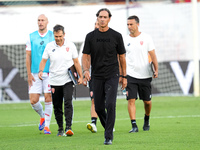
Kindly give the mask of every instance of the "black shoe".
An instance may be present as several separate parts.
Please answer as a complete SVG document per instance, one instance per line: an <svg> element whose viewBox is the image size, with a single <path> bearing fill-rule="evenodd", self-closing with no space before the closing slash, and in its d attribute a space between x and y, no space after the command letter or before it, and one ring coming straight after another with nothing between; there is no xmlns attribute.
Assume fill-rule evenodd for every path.
<svg viewBox="0 0 200 150"><path fill-rule="evenodd" d="M110 139L105 139L104 144L105 145L112 145L112 140Z"/></svg>
<svg viewBox="0 0 200 150"><path fill-rule="evenodd" d="M59 128L58 131L57 137L58 136L65 136L65 134L63 130L63 128Z"/></svg>
<svg viewBox="0 0 200 150"><path fill-rule="evenodd" d="M138 127L134 127L128 132L131 133L138 132Z"/></svg>
<svg viewBox="0 0 200 150"><path fill-rule="evenodd" d="M143 130L144 131L149 131L150 127L149 120L148 121L144 121Z"/></svg>
<svg viewBox="0 0 200 150"><path fill-rule="evenodd" d="M58 130L57 136L65 136L64 131L62 130Z"/></svg>

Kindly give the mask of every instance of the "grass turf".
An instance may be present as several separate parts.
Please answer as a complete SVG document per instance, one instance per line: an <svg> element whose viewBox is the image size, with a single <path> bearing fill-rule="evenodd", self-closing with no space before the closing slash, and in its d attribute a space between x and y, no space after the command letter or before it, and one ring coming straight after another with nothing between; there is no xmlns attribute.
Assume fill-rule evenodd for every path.
<svg viewBox="0 0 200 150"><path fill-rule="evenodd" d="M97 133L92 133L86 128L86 124L90 121L90 100L82 101L73 101L74 107L74 113L72 129L75 134L71 137L58 137L56 136L58 128L53 113L50 127L52 134L50 135L45 135L38 130L39 117L32 109L29 103L22 103L0 104L0 150L7 150L17 149L22 150L55 150L60 149L77 150L75 149L83 150L122 149L134 149L138 150L142 149L149 150L192 150L196 150L200 148L199 140L200 138L200 99L193 97L153 97L152 102L152 108L150 120L150 131L142 131L144 112L143 102L139 100L136 103L136 110L137 124L139 128L139 133L128 133L131 128L131 125L127 109L127 101L124 99L117 99L115 130L114 135L114 140L112 145L103 145L104 139L104 131L98 119L97 125L98 131Z"/></svg>

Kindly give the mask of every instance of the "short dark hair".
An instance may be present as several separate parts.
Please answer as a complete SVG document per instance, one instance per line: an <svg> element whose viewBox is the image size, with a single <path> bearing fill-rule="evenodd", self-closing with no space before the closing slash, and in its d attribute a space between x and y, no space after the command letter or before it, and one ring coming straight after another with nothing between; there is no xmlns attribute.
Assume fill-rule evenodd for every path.
<svg viewBox="0 0 200 150"><path fill-rule="evenodd" d="M65 32L64 31L64 27L61 25L58 24L54 26L53 31L54 32L58 32L59 30L63 31L63 35Z"/></svg>
<svg viewBox="0 0 200 150"><path fill-rule="evenodd" d="M133 15L134 16L130 16L129 15L128 20L135 19L136 23L139 23L139 18L137 16Z"/></svg>
<svg viewBox="0 0 200 150"><path fill-rule="evenodd" d="M103 11L107 11L109 15L109 19L112 15L111 13L107 8L103 8L101 9L96 13L96 17L98 17L100 12Z"/></svg>

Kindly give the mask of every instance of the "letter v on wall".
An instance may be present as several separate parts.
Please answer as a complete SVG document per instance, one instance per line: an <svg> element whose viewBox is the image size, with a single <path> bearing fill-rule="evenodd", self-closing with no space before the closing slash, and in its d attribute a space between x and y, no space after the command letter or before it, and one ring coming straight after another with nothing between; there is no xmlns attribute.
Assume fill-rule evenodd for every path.
<svg viewBox="0 0 200 150"><path fill-rule="evenodd" d="M170 65L172 69L179 84L182 90L184 95L188 95L192 82L194 74L194 63L193 61L189 61L188 64L185 74L185 76L182 70L178 61L172 61L174 62L170 62Z"/></svg>

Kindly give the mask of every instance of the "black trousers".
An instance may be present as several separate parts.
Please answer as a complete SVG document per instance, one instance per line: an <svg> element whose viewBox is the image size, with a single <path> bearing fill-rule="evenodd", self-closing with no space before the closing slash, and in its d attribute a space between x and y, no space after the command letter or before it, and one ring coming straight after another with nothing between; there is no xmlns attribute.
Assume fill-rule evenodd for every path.
<svg viewBox="0 0 200 150"><path fill-rule="evenodd" d="M109 139L113 140L113 130L115 122L116 110L116 101L117 93L119 78L120 77L116 76L108 79L95 79L97 78L93 77L93 90L95 106L95 110L99 117L100 121L102 125L105 129L105 134L104 132L105 139Z"/></svg>
<svg viewBox="0 0 200 150"><path fill-rule="evenodd" d="M63 98L64 100L64 114L66 123L66 127L71 127L72 123L73 111L72 97L73 93L73 82L69 82L62 86L57 86L51 85L52 92L52 96L53 106L54 110L55 118L57 122L59 129L63 129Z"/></svg>

